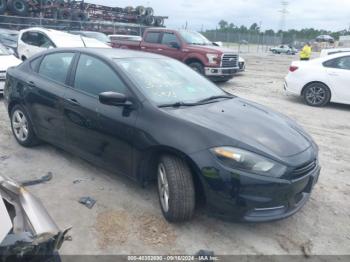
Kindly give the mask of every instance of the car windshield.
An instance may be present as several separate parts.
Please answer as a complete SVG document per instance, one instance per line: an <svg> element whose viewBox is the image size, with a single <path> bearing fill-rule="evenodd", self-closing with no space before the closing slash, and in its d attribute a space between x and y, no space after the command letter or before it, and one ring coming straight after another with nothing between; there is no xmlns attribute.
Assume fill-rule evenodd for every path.
<svg viewBox="0 0 350 262"><path fill-rule="evenodd" d="M5 47L1 44L0 45L0 56L3 56L6 55L4 56L11 55L10 51Z"/></svg>
<svg viewBox="0 0 350 262"><path fill-rule="evenodd" d="M106 43L110 42L110 40L105 34L97 32L84 32L85 36L90 38L94 38L104 43Z"/></svg>
<svg viewBox="0 0 350 262"><path fill-rule="evenodd" d="M212 42L211 42L205 37L201 34L197 32L184 30L179 30L180 34L184 40L187 44L202 45L212 45Z"/></svg>
<svg viewBox="0 0 350 262"><path fill-rule="evenodd" d="M159 106L161 105L177 103L197 103L202 100L210 97L227 95L226 93L202 76L195 72L187 66L177 61L169 59L129 58L123 59L115 59L116 63L123 69L130 78L134 80L141 91L150 99Z"/></svg>

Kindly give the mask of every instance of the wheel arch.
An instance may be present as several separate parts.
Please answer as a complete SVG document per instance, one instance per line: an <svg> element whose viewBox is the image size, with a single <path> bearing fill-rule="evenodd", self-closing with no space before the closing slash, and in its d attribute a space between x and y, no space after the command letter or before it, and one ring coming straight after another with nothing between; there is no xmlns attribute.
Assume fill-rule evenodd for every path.
<svg viewBox="0 0 350 262"><path fill-rule="evenodd" d="M145 156L140 160L137 170L137 176L139 181L144 185L145 185L152 181L156 180L156 174L157 166L160 156L168 154L181 158L187 163L190 169L192 176L195 188L196 194L196 204L201 204L206 202L205 192L203 183L200 177L200 169L192 159L186 154L177 149L171 147L165 146L155 146L149 148L141 154Z"/></svg>
<svg viewBox="0 0 350 262"><path fill-rule="evenodd" d="M201 59L200 59L196 57L191 57L187 58L184 62L187 66L188 65L195 62L200 63L203 67L205 66Z"/></svg>

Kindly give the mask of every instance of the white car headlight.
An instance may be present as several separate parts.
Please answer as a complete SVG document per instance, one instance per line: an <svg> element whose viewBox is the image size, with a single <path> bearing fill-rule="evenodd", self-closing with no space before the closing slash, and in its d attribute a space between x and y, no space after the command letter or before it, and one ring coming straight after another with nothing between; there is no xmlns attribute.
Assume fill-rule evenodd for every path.
<svg viewBox="0 0 350 262"><path fill-rule="evenodd" d="M285 174L287 167L272 160L266 158L257 154L244 150L238 148L230 147L217 147L210 150L225 166L234 169L239 169L245 171L267 176L274 177L278 178Z"/></svg>

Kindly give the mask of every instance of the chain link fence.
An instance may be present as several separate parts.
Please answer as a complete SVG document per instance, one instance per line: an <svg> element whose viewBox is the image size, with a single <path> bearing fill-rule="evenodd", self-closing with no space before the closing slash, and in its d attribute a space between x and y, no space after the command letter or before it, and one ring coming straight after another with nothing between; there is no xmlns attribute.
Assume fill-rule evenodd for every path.
<svg viewBox="0 0 350 262"><path fill-rule="evenodd" d="M210 31L201 33L213 42L222 42L226 46L235 49L239 52L269 52L270 47L278 45L282 43L282 36L273 36L257 33L244 33L232 32Z"/></svg>

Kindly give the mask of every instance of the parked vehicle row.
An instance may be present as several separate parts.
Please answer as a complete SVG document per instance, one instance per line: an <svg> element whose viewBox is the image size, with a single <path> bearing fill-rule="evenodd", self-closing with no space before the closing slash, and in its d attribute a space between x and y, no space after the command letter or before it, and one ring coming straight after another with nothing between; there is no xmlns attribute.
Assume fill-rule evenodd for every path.
<svg viewBox="0 0 350 262"><path fill-rule="evenodd" d="M319 176L318 147L309 135L294 121L265 107L225 92L207 79L179 61L155 54L119 49L87 48L66 48L50 50L36 54L18 66L8 69L4 97L14 137L20 145L27 147L35 146L41 141L51 143L113 172L128 176L143 185L152 180L157 180L160 206L165 218L171 222L187 221L192 217L198 200L203 199L210 214L234 220L254 222L270 221L287 217L301 209L307 201ZM203 46L201 50L216 50Z"/></svg>

